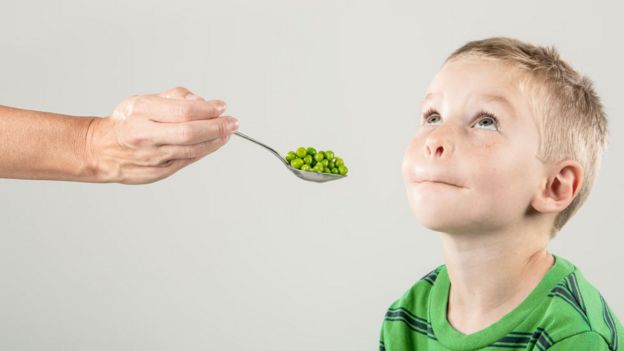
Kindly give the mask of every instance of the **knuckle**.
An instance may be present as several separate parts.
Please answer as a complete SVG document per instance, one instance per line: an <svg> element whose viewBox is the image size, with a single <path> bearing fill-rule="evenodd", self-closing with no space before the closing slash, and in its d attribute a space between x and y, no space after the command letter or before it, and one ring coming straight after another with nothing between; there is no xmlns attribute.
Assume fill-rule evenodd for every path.
<svg viewBox="0 0 624 351"><path fill-rule="evenodd" d="M185 148L182 153L182 158L185 159L189 159L195 157L196 157L197 151L198 150L194 147L188 147L190 148Z"/></svg>
<svg viewBox="0 0 624 351"><path fill-rule="evenodd" d="M188 89L182 86L177 86L175 87L167 90L159 94L160 96L172 99L185 99L189 94L193 93Z"/></svg>
<svg viewBox="0 0 624 351"><path fill-rule="evenodd" d="M134 162L141 166L149 166L147 167L156 166L163 161L151 150L147 150L143 149L144 150L136 150L134 157Z"/></svg>
<svg viewBox="0 0 624 351"><path fill-rule="evenodd" d="M219 118L218 121L218 136L220 139L224 139L229 135L228 128L228 121L224 118Z"/></svg>
<svg viewBox="0 0 624 351"><path fill-rule="evenodd" d="M144 136L140 134L136 133L132 133L134 134L129 135L127 139L128 144L129 144L136 147L143 145L146 143L146 140Z"/></svg>
<svg viewBox="0 0 624 351"><path fill-rule="evenodd" d="M144 166L156 168L166 167L167 164L171 162L174 158L172 156L168 155L165 153L160 153L156 154L153 154L146 158L146 160L141 164Z"/></svg>
<svg viewBox="0 0 624 351"><path fill-rule="evenodd" d="M216 117L220 115L225 111L226 107L225 102L221 100L210 100L204 102L207 106L207 112L210 116L211 117Z"/></svg>
<svg viewBox="0 0 624 351"><path fill-rule="evenodd" d="M140 96L134 95L136 96L131 97L126 110L126 114L129 115L133 114L136 111L141 111L145 110L146 100L144 96Z"/></svg>
<svg viewBox="0 0 624 351"><path fill-rule="evenodd" d="M173 158L172 156L166 153L164 154L154 155L150 157L149 164L147 165L156 167L161 166L165 164Z"/></svg>
<svg viewBox="0 0 624 351"><path fill-rule="evenodd" d="M192 120L192 106L189 104L179 104L176 108L176 113L179 118L184 121L188 121Z"/></svg>
<svg viewBox="0 0 624 351"><path fill-rule="evenodd" d="M210 110L209 112L211 116L218 116L223 112L223 108L221 105L211 104L210 106Z"/></svg>
<svg viewBox="0 0 624 351"><path fill-rule="evenodd" d="M205 142L201 144L194 147L193 153L191 154L189 158L197 159L202 157L209 152L212 148L212 146L210 142Z"/></svg>
<svg viewBox="0 0 624 351"><path fill-rule="evenodd" d="M181 125L178 130L178 134L180 142L189 142L193 140L195 132L193 128L187 125Z"/></svg>
<svg viewBox="0 0 624 351"><path fill-rule="evenodd" d="M170 167L176 161L172 159L165 159L167 160L163 160L160 164L161 167Z"/></svg>
<svg viewBox="0 0 624 351"><path fill-rule="evenodd" d="M182 99L191 92L186 88L181 86L177 86L167 91L165 94L166 95L173 98Z"/></svg>
<svg viewBox="0 0 624 351"><path fill-rule="evenodd" d="M145 145L149 143L150 139L141 129L136 127L130 127L130 128L127 133L125 138L127 143L132 146L135 147L139 147Z"/></svg>
<svg viewBox="0 0 624 351"><path fill-rule="evenodd" d="M156 159L147 166L159 168L166 167L168 166L168 165L171 161L171 159L162 158Z"/></svg>
<svg viewBox="0 0 624 351"><path fill-rule="evenodd" d="M186 146L180 149L176 155L175 156L176 159L192 159L200 156L203 150L203 145L193 145L189 146Z"/></svg>
<svg viewBox="0 0 624 351"><path fill-rule="evenodd" d="M135 153L134 157L135 161L136 162L142 165L149 165L152 159L152 156L143 150L137 150Z"/></svg>
<svg viewBox="0 0 624 351"><path fill-rule="evenodd" d="M182 86L177 86L173 88L172 87L171 92L174 93L178 94L180 95L185 94L189 92L189 90Z"/></svg>

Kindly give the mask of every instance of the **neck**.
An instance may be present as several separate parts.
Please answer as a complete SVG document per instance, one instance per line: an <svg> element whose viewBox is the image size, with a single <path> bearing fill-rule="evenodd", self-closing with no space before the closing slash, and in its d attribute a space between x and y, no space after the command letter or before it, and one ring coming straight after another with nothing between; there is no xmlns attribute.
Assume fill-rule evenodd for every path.
<svg viewBox="0 0 624 351"><path fill-rule="evenodd" d="M442 233L444 255L451 286L449 295L448 320L457 329L464 333L478 331L495 322L521 303L537 285L552 265L555 260L547 249L548 236L540 231L529 233L525 230L508 230L504 232L463 235Z"/></svg>

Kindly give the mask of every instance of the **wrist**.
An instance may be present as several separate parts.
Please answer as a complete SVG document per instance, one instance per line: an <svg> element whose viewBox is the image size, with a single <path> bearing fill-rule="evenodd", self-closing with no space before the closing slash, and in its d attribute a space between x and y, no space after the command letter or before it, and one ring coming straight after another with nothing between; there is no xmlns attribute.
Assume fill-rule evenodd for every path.
<svg viewBox="0 0 624 351"><path fill-rule="evenodd" d="M102 141L103 135L103 129L108 118L106 117L91 117L85 135L85 146L84 151L85 158L84 162L85 166L85 171L87 179L92 182L107 183L115 181L110 173L107 169L106 164L103 160L103 145Z"/></svg>

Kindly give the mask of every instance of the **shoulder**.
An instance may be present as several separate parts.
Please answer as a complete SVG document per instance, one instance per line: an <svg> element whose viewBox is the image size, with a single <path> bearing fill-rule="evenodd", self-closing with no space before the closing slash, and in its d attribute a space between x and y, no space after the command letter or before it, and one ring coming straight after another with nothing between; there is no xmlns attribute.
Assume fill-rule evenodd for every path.
<svg viewBox="0 0 624 351"><path fill-rule="evenodd" d="M401 322L401 324L407 323L412 327L418 329L423 329L426 333L429 328L430 324L427 319L428 315L428 303L431 290L436 281L439 272L443 269L445 269L445 265L440 265L423 276L417 281L399 298L392 303L385 314L384 325L388 325L388 322Z"/></svg>
<svg viewBox="0 0 624 351"><path fill-rule="evenodd" d="M624 332L621 324L600 292L588 281L577 267L566 261L572 267L571 272L562 278L550 291L548 295L548 306L545 316L545 322L553 326L553 338L558 341L554 345L570 343L577 341L582 342L599 338L610 350L618 350L620 339Z"/></svg>
<svg viewBox="0 0 624 351"><path fill-rule="evenodd" d="M393 303L390 308L402 307L414 310L420 310L424 307L425 309L427 305L421 306L421 304L427 301L432 287L434 286L440 271L445 269L445 265L440 265L423 276L411 286L408 290L404 292L402 296Z"/></svg>
<svg viewBox="0 0 624 351"><path fill-rule="evenodd" d="M605 341L601 334L591 331L587 331L570 336L558 341L548 348L549 351L588 350L601 351L614 350L618 350L617 346L614 348Z"/></svg>

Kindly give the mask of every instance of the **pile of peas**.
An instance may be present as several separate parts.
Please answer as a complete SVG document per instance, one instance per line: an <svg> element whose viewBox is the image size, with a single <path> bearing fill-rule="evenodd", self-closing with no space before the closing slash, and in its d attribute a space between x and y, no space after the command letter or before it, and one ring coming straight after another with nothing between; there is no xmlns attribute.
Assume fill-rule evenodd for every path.
<svg viewBox="0 0 624 351"><path fill-rule="evenodd" d="M300 147L295 151L290 151L285 157L292 167L304 171L322 173L327 173L336 174L344 176L348 173L348 169L340 157L335 156L334 152L330 150L317 152L315 148L309 147L308 148Z"/></svg>

